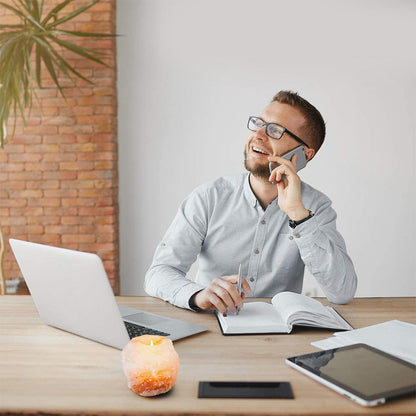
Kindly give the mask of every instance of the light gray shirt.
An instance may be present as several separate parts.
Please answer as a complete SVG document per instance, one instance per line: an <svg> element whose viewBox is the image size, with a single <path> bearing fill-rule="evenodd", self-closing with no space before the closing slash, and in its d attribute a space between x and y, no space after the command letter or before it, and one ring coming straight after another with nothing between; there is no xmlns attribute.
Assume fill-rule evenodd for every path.
<svg viewBox="0 0 416 416"><path fill-rule="evenodd" d="M305 207L314 213L313 217L293 229L289 227L288 216L278 207L278 197L263 210L249 184L249 173L236 175L223 177L198 187L183 201L171 225L157 248L151 265L145 277L145 289L148 294L165 300L177 306L190 309L189 300L193 294L207 287L214 278L237 274L240 262L242 266L242 276L246 278L251 288L250 297L271 297L282 291L301 293L305 264L314 276L329 300L336 303L346 303L353 298L358 283L352 262L347 253L344 240L336 228L336 215L327 196L303 182L301 186L302 200ZM198 257L199 269L195 282L185 276Z"/></svg>

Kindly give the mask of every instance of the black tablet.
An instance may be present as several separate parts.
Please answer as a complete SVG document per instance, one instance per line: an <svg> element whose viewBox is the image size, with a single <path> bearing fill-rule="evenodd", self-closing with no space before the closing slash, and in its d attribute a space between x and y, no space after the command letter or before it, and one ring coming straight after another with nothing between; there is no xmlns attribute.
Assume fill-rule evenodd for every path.
<svg viewBox="0 0 416 416"><path fill-rule="evenodd" d="M285 363L364 406L374 406L399 397L416 393L416 366L408 362L364 344L356 344L348 346L287 358Z"/></svg>

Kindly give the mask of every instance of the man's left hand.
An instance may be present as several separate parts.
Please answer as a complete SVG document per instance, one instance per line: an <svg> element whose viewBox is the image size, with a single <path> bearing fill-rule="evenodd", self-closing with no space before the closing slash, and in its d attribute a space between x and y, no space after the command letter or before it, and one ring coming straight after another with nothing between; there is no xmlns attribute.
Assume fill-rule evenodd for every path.
<svg viewBox="0 0 416 416"><path fill-rule="evenodd" d="M278 202L280 209L286 213L291 220L298 221L305 218L309 215L309 211L303 205L301 194L301 181L296 169L297 155L295 154L290 161L278 156L269 156L269 161L278 163L281 165L273 170L269 178L269 182L275 182L278 190ZM282 175L286 175L286 178L282 179Z"/></svg>

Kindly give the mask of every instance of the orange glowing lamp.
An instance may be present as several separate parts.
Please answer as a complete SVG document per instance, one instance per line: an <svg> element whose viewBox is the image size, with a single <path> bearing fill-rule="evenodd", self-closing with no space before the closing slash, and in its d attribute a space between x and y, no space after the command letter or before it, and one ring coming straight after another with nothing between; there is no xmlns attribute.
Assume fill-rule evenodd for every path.
<svg viewBox="0 0 416 416"><path fill-rule="evenodd" d="M143 396L153 396L165 393L171 389L176 382L179 369L179 357L174 348L172 341L166 337L151 335L144 335L132 339L124 348L122 352L122 358L123 370L128 382L128 387L133 390L136 394Z"/></svg>

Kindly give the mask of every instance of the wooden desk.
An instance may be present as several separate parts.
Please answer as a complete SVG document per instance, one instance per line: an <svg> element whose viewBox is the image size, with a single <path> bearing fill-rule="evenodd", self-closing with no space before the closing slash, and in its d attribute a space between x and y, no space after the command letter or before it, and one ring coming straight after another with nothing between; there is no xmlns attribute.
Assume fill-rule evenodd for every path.
<svg viewBox="0 0 416 416"><path fill-rule="evenodd" d="M180 357L181 365L177 382L172 391L159 397L145 398L138 396L128 389L126 380L122 372L120 351L82 338L45 325L41 321L30 296L1 296L0 301L0 414L62 414L71 415L132 414L155 415L169 414L182 415L248 415L307 414L311 415L342 414L393 414L397 415L416 414L416 399L408 398L375 408L364 408L287 366L284 361L285 357L317 350L309 343L330 336L333 331L304 328L298 328L290 335L250 336L225 337L221 335L216 319L214 315L183 310L157 299L142 297L118 297L118 303L204 325L209 328L208 332L175 342L175 347ZM294 392L295 400L271 400L197 399L198 380L290 381ZM416 323L416 303L414 298L361 298L336 308L356 328L395 319Z"/></svg>

